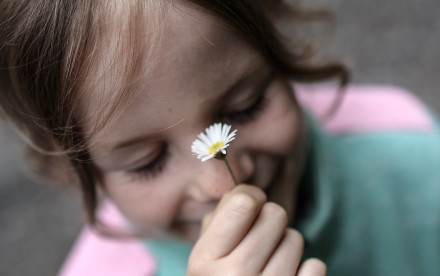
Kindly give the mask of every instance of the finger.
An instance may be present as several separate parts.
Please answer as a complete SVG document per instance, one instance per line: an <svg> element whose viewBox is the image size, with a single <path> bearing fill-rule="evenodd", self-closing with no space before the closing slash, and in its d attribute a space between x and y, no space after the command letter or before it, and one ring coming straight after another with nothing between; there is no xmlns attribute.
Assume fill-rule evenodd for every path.
<svg viewBox="0 0 440 276"><path fill-rule="evenodd" d="M212 218L209 218L210 222L207 226L203 234L197 242L194 248L195 252L202 252L206 259L217 259L225 256L231 252L243 238L250 228L266 200L266 196L259 188L246 185L240 185L235 188L227 196L223 198L216 209Z"/></svg>
<svg viewBox="0 0 440 276"><path fill-rule="evenodd" d="M230 203L228 203L231 198L232 197L242 193L247 194L259 200L256 201L263 203L261 204L264 204L267 200L267 198L265 193L259 188L258 187L244 184L240 184L234 188L233 189L226 192L221 199L214 213L217 209L221 209L224 205L228 204Z"/></svg>
<svg viewBox="0 0 440 276"><path fill-rule="evenodd" d="M201 235L203 235L203 234L207 228L210 224L215 214L215 212L213 211L204 216L203 221L202 219Z"/></svg>
<svg viewBox="0 0 440 276"><path fill-rule="evenodd" d="M203 234L208 226L209 226L216 213L216 210L222 208L222 207L229 198L230 194L234 191L234 189L239 189L239 190L243 188L242 185L244 186L244 184L241 184L241 185L232 190L227 191L222 197L221 201L218 204L216 208L212 211L205 215L202 221L202 227L201 234Z"/></svg>
<svg viewBox="0 0 440 276"><path fill-rule="evenodd" d="M266 276L281 275L295 275L303 253L304 245L304 241L302 235L297 231L293 229L286 229L284 236L273 254L271 258L264 268L262 275Z"/></svg>
<svg viewBox="0 0 440 276"><path fill-rule="evenodd" d="M271 202L267 202L262 208L257 218L248 233L240 243L228 257L229 257L241 263L251 265L246 270L250 272L260 272L266 264L283 237L286 229L288 219L285 210L280 206ZM252 258L252 262L248 261Z"/></svg>
<svg viewBox="0 0 440 276"><path fill-rule="evenodd" d="M203 234L208 226L210 224L216 213L216 211L224 206L229 198L234 189L238 189L233 194L238 193L236 192L248 189L247 185L243 184L241 184L232 190L226 192L223 196L216 209L205 215L202 221L202 229L200 233L201 234ZM256 187L252 187L253 190Z"/></svg>
<svg viewBox="0 0 440 276"><path fill-rule="evenodd" d="M325 264L325 263L320 260L315 258L313 258L306 260L301 266L297 275L300 276L323 276L327 275L327 268Z"/></svg>

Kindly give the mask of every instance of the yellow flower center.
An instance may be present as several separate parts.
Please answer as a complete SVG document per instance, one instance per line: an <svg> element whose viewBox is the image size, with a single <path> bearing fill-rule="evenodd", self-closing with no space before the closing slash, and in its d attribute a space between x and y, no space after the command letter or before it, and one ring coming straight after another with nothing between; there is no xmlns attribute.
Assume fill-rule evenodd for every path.
<svg viewBox="0 0 440 276"><path fill-rule="evenodd" d="M217 142L211 145L211 147L209 149L209 154L213 154L218 150L222 148L223 148L224 145L223 142L219 141L220 142Z"/></svg>

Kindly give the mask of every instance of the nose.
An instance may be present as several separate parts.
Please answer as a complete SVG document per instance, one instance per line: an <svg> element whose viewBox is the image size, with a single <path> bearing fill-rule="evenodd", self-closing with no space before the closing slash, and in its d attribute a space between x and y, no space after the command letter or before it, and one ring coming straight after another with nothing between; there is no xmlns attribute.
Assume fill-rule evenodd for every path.
<svg viewBox="0 0 440 276"><path fill-rule="evenodd" d="M217 201L228 191L232 189L235 185L232 177L229 172L225 163L223 160L218 160L213 158L204 162L201 162L196 159L198 162L194 164L194 168L193 172L195 173L192 178L193 180L191 186L191 194L194 199L201 202ZM251 156L245 154L241 154L238 152L234 153L233 150L229 150L226 159L238 183L244 183L251 178L254 172L254 167Z"/></svg>

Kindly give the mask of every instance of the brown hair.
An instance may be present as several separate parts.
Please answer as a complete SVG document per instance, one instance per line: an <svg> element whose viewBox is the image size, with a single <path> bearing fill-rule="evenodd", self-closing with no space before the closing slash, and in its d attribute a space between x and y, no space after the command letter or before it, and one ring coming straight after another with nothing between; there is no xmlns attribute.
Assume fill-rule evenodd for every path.
<svg viewBox="0 0 440 276"><path fill-rule="evenodd" d="M63 171L67 181L76 181L80 186L89 223L96 223L95 214L97 203L96 178L94 168L87 149L85 135L80 129L78 120L75 116L79 101L84 92L81 86L99 55L99 47L107 27L112 7L109 1L77 0L12 0L0 2L0 113L13 120L27 137L31 150L41 160L36 164L43 164L42 168L54 178L53 171ZM238 0L234 1L214 0L187 0L197 6L217 16L237 31L261 52L278 71L299 82L312 82L337 77L344 85L348 79L348 71L341 64L329 64L321 66L313 66L306 63L303 52L294 53L288 50L271 19L278 14L284 4L280 1L256 0ZM128 1L128 11L134 11L125 22L133 35L122 38L132 49L130 61L125 64L126 78L120 89L125 90L134 77L139 58L136 53L140 52L135 37L137 23L146 2L157 3L161 1L134 1ZM117 96L110 106L103 107L107 112L102 112L103 122L126 102L125 93L116 93ZM300 18L305 14L290 9L293 20Z"/></svg>

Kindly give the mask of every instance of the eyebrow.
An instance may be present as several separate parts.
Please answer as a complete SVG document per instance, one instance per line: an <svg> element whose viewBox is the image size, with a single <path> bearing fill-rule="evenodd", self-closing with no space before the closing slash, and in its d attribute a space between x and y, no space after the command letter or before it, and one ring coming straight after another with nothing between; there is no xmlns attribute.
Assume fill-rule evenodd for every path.
<svg viewBox="0 0 440 276"><path fill-rule="evenodd" d="M144 141L151 138L153 136L149 135L143 135L133 138L129 139L129 140L116 143L117 144L113 146L112 145L111 150L116 150L128 147L133 145Z"/></svg>
<svg viewBox="0 0 440 276"><path fill-rule="evenodd" d="M221 95L222 95L226 97L231 94L239 87L253 76L261 71L261 67L265 64L260 62L259 62L255 62L248 65L245 71L243 71L241 75L234 81L232 85L227 88Z"/></svg>
<svg viewBox="0 0 440 276"><path fill-rule="evenodd" d="M165 131L178 125L183 122L186 118L182 118L182 119L175 123L165 128L159 130L153 134L145 135L141 135L134 138L131 138L125 141L119 142L117 142L114 146L110 147L112 151L113 150L116 150L134 145L135 144L142 142L149 139L153 139L156 135L158 133Z"/></svg>

